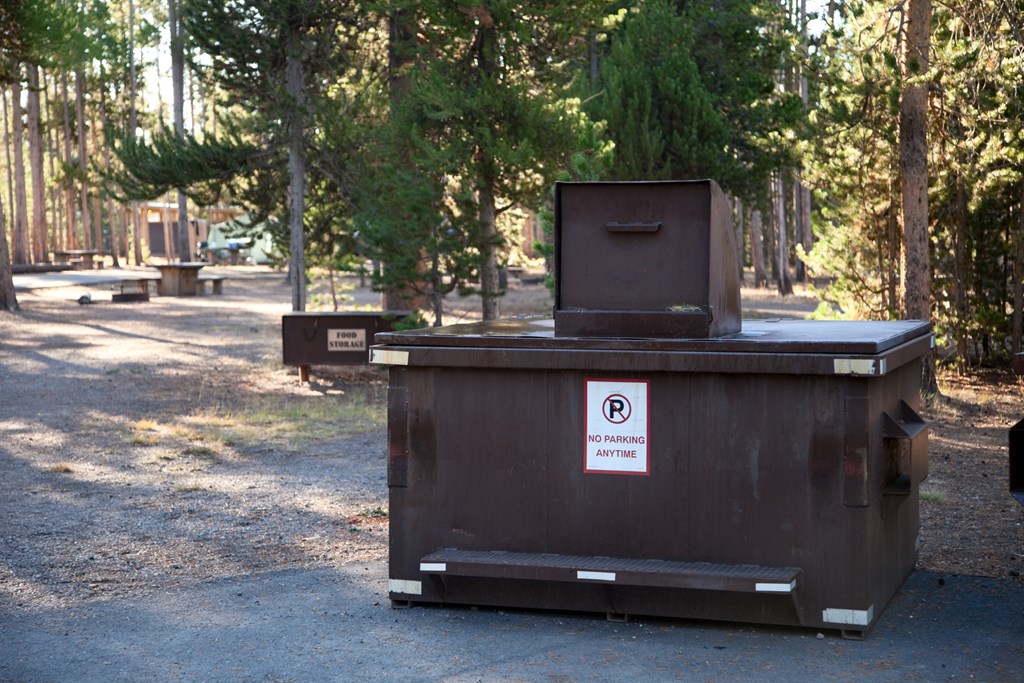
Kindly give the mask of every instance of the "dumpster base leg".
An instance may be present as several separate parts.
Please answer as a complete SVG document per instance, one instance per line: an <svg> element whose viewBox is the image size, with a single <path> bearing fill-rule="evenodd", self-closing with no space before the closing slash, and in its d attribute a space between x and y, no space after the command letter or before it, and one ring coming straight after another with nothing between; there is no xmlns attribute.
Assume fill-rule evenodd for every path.
<svg viewBox="0 0 1024 683"><path fill-rule="evenodd" d="M606 612L606 619L608 622L619 623L628 623L631 617L627 614L622 613Z"/></svg>

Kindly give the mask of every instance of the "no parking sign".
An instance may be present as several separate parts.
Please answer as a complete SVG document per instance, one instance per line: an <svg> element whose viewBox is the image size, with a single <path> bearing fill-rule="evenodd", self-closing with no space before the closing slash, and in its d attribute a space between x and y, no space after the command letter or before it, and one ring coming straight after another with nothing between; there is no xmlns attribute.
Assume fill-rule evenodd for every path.
<svg viewBox="0 0 1024 683"><path fill-rule="evenodd" d="M648 380L606 380L586 379L585 472L642 475L649 475L648 443L649 439L648 418L648 406L649 384Z"/></svg>

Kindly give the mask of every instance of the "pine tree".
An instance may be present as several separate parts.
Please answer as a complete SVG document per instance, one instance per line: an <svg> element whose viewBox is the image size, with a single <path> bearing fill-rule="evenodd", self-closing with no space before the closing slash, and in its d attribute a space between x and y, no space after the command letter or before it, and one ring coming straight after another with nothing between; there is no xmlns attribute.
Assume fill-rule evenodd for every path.
<svg viewBox="0 0 1024 683"><path fill-rule="evenodd" d="M795 151L791 142L804 116L798 94L778 94L773 83L787 42L781 5L761 0L690 0L684 4L667 0L646 0L619 12L607 36L607 48L599 60L600 79L593 87L587 110L593 118L608 122L608 135L615 144L614 177L626 179L713 178L729 192L761 210L766 210L770 174L775 168L792 164Z"/></svg>
<svg viewBox="0 0 1024 683"><path fill-rule="evenodd" d="M602 91L594 100L593 115L606 121L608 134L615 143L614 178L622 180L655 180L709 177L727 184L736 174L735 160L724 153L729 141L723 115L715 106L700 77L693 53L693 28L688 18L678 14L672 0L650 0L625 16L621 29L613 38L609 54L601 63Z"/></svg>
<svg viewBox="0 0 1024 683"><path fill-rule="evenodd" d="M226 3L219 0L185 0L183 18L192 41L212 61L209 71L225 94L225 104L252 113L245 124L253 137L269 149L283 151L287 158L288 179L286 197L275 196L277 213L288 217L293 310L305 309L305 254L304 223L308 128L318 105L318 101L337 80L347 52L350 28L358 22L352 15L339 12L336 4L320 0L238 0ZM262 176L253 179L257 185L266 178L272 167L262 166ZM262 207L270 210L265 200Z"/></svg>
<svg viewBox="0 0 1024 683"><path fill-rule="evenodd" d="M577 139L578 116L564 99L570 74L566 66L571 57L588 49L584 37L601 9L600 2L494 0L490 2L404 4L394 2L391 9L404 9L403 25L416 27L420 42L416 59L406 62L408 89L393 105L402 109L394 118L402 128L385 139L405 140L386 157L398 173L404 156L415 173L415 190L398 196L409 203L392 206L387 213L395 218L377 218L372 237L376 248L387 248L389 232L401 230L407 215L422 218L414 235L407 235L410 257L390 262L391 273L383 276L414 284L425 268L448 258L453 271L478 270L484 319L499 316L499 270L503 238L498 227L501 214L514 205L539 205L556 174L568 163Z"/></svg>
<svg viewBox="0 0 1024 683"><path fill-rule="evenodd" d="M901 59L896 47L904 42L897 5L872 2L860 13L849 12L824 39L824 64L815 169L820 209L817 219L821 238L810 255L819 271L836 275L825 296L847 316L884 318L902 315L928 316L934 321L940 355L961 365L1004 359L1014 347L1013 315L1022 307L1016 304L1018 241L1021 230L1021 184L1024 180L1024 111L1019 94L1024 77L1021 36L1007 4L996 0L978 3L965 1L935 8L932 19L931 67L926 73L911 61ZM931 285L912 285L900 267L904 223L899 150L901 95L908 86L928 87L930 120L927 135L928 174L927 277ZM901 311L900 292L909 287L921 306L930 297L930 312Z"/></svg>

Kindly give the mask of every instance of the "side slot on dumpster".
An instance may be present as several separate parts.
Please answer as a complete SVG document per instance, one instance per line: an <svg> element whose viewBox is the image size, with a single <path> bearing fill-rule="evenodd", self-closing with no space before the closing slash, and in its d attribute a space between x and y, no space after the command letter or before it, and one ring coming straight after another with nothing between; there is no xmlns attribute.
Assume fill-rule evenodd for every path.
<svg viewBox="0 0 1024 683"><path fill-rule="evenodd" d="M914 486L927 477L928 467L927 438L927 423L905 401L901 400L893 415L887 412L883 414L883 438L886 472L883 495L896 496L909 496Z"/></svg>

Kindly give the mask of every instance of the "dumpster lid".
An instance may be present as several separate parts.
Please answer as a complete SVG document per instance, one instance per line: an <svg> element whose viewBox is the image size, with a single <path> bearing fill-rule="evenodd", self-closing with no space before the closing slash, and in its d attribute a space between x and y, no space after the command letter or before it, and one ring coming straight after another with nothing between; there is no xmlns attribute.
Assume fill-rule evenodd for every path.
<svg viewBox="0 0 1024 683"><path fill-rule="evenodd" d="M427 347L448 347L556 349L588 349L634 351L710 352L735 353L812 353L879 354L930 333L930 324L925 321L912 320L894 321L828 321L787 319L743 320L743 331L723 337L692 339L558 337L554 336L554 320L545 316L525 316L482 322L457 324L448 326L376 334L376 344Z"/></svg>

